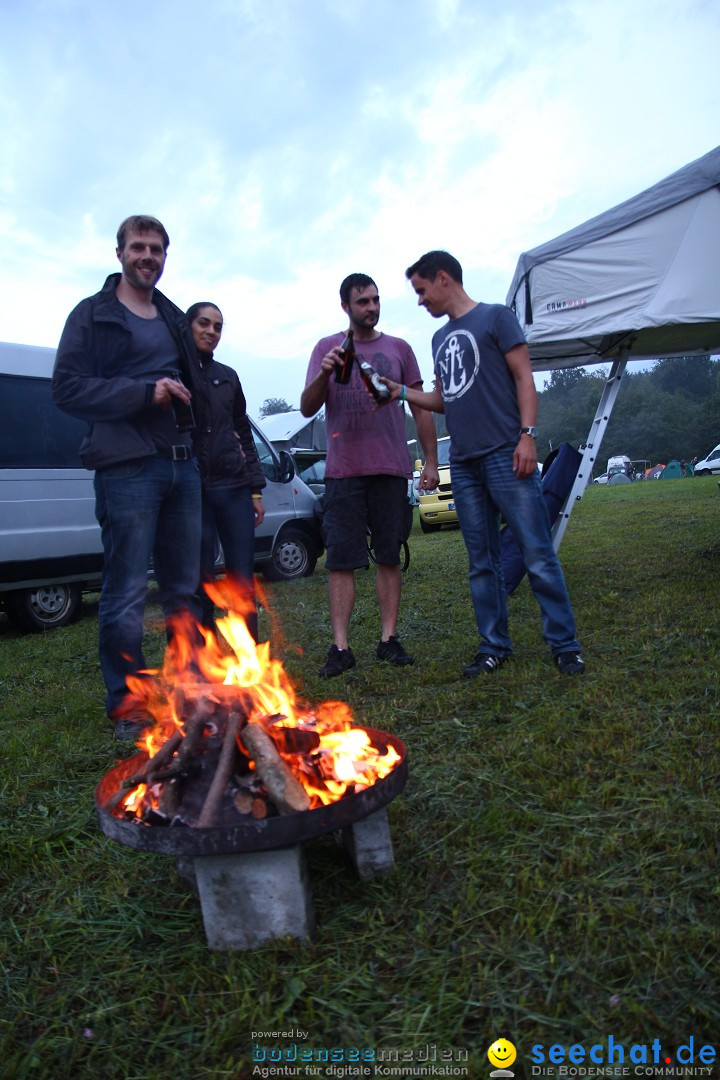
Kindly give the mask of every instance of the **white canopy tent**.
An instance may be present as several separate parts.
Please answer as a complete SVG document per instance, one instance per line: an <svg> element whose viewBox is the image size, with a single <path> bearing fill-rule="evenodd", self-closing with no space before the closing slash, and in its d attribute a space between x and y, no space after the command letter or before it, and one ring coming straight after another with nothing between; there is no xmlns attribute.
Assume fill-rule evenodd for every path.
<svg viewBox="0 0 720 1080"><path fill-rule="evenodd" d="M609 362L613 365L589 434L576 480L555 528L555 544L558 548L575 501L582 497L600 447L628 360L720 352L720 151L720 146L643 192L553 240L521 255L505 302L515 311L527 338L534 372Z"/></svg>

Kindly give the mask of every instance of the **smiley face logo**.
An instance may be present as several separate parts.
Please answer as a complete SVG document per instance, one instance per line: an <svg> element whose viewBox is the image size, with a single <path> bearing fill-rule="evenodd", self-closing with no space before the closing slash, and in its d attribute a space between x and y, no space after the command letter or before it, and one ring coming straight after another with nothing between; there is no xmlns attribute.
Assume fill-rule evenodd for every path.
<svg viewBox="0 0 720 1080"><path fill-rule="evenodd" d="M498 1068L507 1068L513 1064L516 1058L517 1054L515 1046L508 1040L504 1038L499 1038L490 1046L487 1052L488 1059L492 1065Z"/></svg>

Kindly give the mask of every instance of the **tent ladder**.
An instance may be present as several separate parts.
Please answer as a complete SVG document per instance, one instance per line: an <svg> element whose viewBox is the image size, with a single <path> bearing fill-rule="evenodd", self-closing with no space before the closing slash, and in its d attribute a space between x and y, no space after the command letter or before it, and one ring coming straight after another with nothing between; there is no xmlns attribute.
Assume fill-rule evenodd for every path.
<svg viewBox="0 0 720 1080"><path fill-rule="evenodd" d="M613 363L610 374L606 382L585 446L579 448L582 458L573 486L565 502L553 528L553 543L556 552L559 548L575 503L581 499L592 474L593 467L598 456L603 437L609 421L626 368L630 349L625 349Z"/></svg>

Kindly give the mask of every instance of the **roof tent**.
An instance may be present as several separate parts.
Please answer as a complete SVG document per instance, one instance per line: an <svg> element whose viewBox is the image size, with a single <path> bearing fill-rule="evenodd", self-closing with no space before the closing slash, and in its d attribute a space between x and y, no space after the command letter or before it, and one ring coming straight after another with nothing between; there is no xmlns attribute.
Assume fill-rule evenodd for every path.
<svg viewBox="0 0 720 1080"><path fill-rule="evenodd" d="M298 409L287 412L267 415L258 420L258 426L277 449L312 449L326 451L326 442L324 414L310 418L305 417Z"/></svg>
<svg viewBox="0 0 720 1080"><path fill-rule="evenodd" d="M578 475L555 529L555 545L559 546L571 509L586 487L629 359L657 358L720 352L720 151L718 147L643 192L550 241L520 256L506 302L516 314L528 340L534 372L611 362L611 371L588 437Z"/></svg>

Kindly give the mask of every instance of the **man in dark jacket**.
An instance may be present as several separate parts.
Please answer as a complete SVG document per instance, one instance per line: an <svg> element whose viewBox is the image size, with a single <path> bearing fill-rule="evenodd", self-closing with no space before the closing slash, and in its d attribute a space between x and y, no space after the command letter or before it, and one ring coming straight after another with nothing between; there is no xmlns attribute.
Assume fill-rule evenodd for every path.
<svg viewBox="0 0 720 1080"><path fill-rule="evenodd" d="M169 239L163 226L156 218L133 215L120 224L116 250L122 273L110 275L99 293L82 301L69 316L58 347L52 383L53 400L61 409L89 423L88 432L79 452L85 466L95 470L96 515L101 527L104 552L104 575L99 610L99 659L107 690L106 708L118 739L136 739L148 719L134 710L126 679L147 668L141 650L148 567L152 559L168 631L173 617L185 609L197 618L200 614L196 591L199 573L200 527L200 480L190 438L191 423L185 419L197 373L196 353L184 313L154 287L163 273Z"/></svg>

